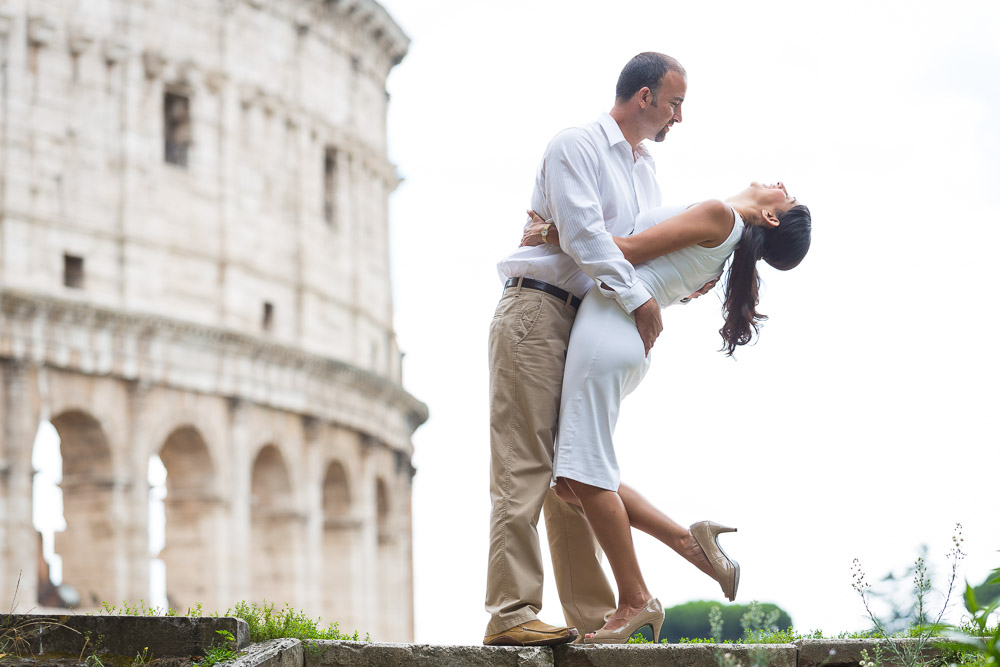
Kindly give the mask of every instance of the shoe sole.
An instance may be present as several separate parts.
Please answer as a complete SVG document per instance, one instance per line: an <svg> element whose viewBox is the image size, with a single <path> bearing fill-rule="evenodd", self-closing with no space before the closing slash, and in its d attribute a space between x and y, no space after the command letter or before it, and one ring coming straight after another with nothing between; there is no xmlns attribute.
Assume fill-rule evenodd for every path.
<svg viewBox="0 0 1000 667"><path fill-rule="evenodd" d="M569 635L566 637L557 637L549 639L544 639L528 642L518 642L515 640L501 637L489 642L483 642L487 646L502 646L525 647L552 646L571 643L576 639L578 635Z"/></svg>
<svg viewBox="0 0 1000 667"><path fill-rule="evenodd" d="M740 567L737 561L731 559L718 542L717 538L716 536L715 545L719 550L733 566L732 591L732 597L727 596L730 601L735 601L740 578Z"/></svg>

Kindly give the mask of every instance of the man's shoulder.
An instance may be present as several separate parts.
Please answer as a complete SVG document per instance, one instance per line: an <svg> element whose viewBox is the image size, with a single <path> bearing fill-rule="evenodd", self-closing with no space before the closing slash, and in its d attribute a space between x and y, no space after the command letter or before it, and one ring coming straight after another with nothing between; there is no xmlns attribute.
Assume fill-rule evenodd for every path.
<svg viewBox="0 0 1000 667"><path fill-rule="evenodd" d="M586 125L567 128L556 134L549 143L547 153L564 152L597 151L600 145L599 141L602 137L600 126L595 122Z"/></svg>

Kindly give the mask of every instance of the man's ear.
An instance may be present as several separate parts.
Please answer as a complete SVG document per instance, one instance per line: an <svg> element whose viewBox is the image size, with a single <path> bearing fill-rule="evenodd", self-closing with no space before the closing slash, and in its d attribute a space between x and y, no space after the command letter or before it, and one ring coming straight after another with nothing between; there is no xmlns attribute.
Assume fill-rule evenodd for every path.
<svg viewBox="0 0 1000 667"><path fill-rule="evenodd" d="M780 222L776 215L771 211L764 208L761 213L764 221L764 225L771 228L779 226Z"/></svg>
<svg viewBox="0 0 1000 667"><path fill-rule="evenodd" d="M642 87L636 94L638 98L640 108L645 108L651 104L652 100L652 90L648 87Z"/></svg>

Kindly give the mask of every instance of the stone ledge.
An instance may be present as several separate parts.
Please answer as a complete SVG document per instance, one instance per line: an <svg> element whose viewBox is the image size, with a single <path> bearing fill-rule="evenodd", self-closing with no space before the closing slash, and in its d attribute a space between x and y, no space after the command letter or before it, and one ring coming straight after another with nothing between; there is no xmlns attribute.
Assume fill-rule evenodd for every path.
<svg viewBox="0 0 1000 667"><path fill-rule="evenodd" d="M804 639L794 642L798 652L798 667L817 667L821 664L825 667L857 667L861 660L861 650L867 650L870 659L874 659L876 643L882 645L882 663L886 665L896 665L900 664L891 648L880 642L870 639ZM892 639L892 644L903 653L916 651L921 640L913 639ZM926 642L920 655L927 660L940 656L942 652L930 642Z"/></svg>
<svg viewBox="0 0 1000 667"><path fill-rule="evenodd" d="M448 646L390 643L331 641L306 641L304 648L304 667L329 667L350 665L360 667L403 667L431 665L445 667L555 667L553 652L550 648L537 647L527 648L480 646Z"/></svg>
<svg viewBox="0 0 1000 667"><path fill-rule="evenodd" d="M234 667L303 667L303 649L302 642L297 639L276 639L251 645L246 652L230 664Z"/></svg>
<svg viewBox="0 0 1000 667"><path fill-rule="evenodd" d="M447 667L641 667L664 665L675 667L718 667L720 653L730 653L738 664L751 665L763 658L770 667L857 667L864 649L873 658L876 645L882 644L882 659L885 665L897 665L895 653L883 643L870 639L804 639L791 644L698 644L572 645L524 648L471 645L456 646L317 640L278 639L249 645L249 626L241 619L222 617L157 617L61 615L0 615L0 628L25 625L23 635L33 656L16 663L25 667L52 662L46 657L81 655L88 641L87 653L132 657L147 649L154 658L186 658L204 655L208 648L221 642L217 630L229 631L236 639L237 649L247 649L232 663L233 667L336 667L347 665L362 667L409 667L419 665L439 665ZM894 639L891 643L903 652L920 649L920 639ZM942 651L927 641L920 652L924 659L938 657ZM5 663L14 664L9 656Z"/></svg>
<svg viewBox="0 0 1000 667"><path fill-rule="evenodd" d="M724 644L640 644L636 645L568 645L556 647L553 651L555 667L650 667L656 665L669 665L673 667L716 667L719 663L718 656L720 652L731 654L737 663L744 665L754 665L753 657L766 654L766 664L770 667L797 667L797 648L791 644L746 645Z"/></svg>
<svg viewBox="0 0 1000 667"><path fill-rule="evenodd" d="M207 649L223 640L215 631L223 630L232 634L239 650L249 645L249 629L245 620L229 617L214 617L198 618L178 616L161 616L139 617L133 616L41 615L0 615L0 629L25 624L24 638L31 653L36 655L55 654L80 655L85 649L89 653L105 654L133 657L146 649L156 658L204 655Z"/></svg>

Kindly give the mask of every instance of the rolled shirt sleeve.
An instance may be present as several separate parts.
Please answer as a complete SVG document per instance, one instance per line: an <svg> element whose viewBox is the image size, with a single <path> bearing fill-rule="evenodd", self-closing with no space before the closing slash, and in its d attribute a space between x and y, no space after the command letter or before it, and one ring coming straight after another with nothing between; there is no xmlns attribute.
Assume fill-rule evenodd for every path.
<svg viewBox="0 0 1000 667"><path fill-rule="evenodd" d="M558 230L561 249L600 287L602 283L610 289L601 289L603 295L612 296L628 314L653 297L637 277L634 269L614 242L612 233L607 229L599 188L601 163L595 146L577 131L567 130L556 136L550 144L542 167L544 184L542 194L547 205L546 216L553 219Z"/></svg>

